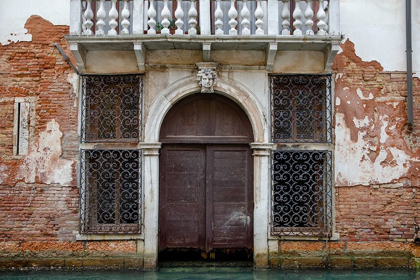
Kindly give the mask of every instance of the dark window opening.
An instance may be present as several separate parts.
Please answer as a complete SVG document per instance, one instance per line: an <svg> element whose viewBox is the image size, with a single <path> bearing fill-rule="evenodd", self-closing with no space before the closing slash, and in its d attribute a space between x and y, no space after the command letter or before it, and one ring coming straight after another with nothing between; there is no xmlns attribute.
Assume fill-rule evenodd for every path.
<svg viewBox="0 0 420 280"><path fill-rule="evenodd" d="M81 180L82 184L81 193L81 222L82 232L91 233L136 233L140 232L140 228L139 223L140 219L141 199L141 191L140 187L141 177L141 150L82 150L81 165Z"/></svg>
<svg viewBox="0 0 420 280"><path fill-rule="evenodd" d="M95 75L83 76L83 99L82 104L83 108L82 135L82 142L134 141L140 139L141 95L142 87L142 78L138 75L121 75L115 76Z"/></svg>
<svg viewBox="0 0 420 280"><path fill-rule="evenodd" d="M332 208L332 153L329 151L272 151L272 234L277 235L300 235L323 236L330 236L331 232Z"/></svg>
<svg viewBox="0 0 420 280"><path fill-rule="evenodd" d="M331 103L331 75L272 75L270 79L272 100L271 104L272 116L272 142L277 143L291 142L298 143L305 143L309 142L316 143L328 143L332 142L332 126Z"/></svg>

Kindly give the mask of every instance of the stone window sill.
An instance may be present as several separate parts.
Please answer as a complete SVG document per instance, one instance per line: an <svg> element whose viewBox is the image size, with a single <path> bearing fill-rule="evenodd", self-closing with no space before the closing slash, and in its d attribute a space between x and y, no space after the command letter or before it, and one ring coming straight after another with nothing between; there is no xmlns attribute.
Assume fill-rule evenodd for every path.
<svg viewBox="0 0 420 280"><path fill-rule="evenodd" d="M98 234L77 234L76 236L76 240L79 241L100 241L121 240L140 240L144 238L142 234L124 234L120 235Z"/></svg>

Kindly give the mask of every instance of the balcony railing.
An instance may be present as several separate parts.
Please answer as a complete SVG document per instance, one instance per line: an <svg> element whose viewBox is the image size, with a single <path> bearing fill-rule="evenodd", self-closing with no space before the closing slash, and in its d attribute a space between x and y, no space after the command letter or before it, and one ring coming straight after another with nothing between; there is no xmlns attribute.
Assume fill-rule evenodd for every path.
<svg viewBox="0 0 420 280"><path fill-rule="evenodd" d="M95 36L118 36L146 34L151 35L157 34L192 35L239 36L264 35L297 36L323 36L339 34L339 0L201 0L71 0L71 18L70 35Z"/></svg>

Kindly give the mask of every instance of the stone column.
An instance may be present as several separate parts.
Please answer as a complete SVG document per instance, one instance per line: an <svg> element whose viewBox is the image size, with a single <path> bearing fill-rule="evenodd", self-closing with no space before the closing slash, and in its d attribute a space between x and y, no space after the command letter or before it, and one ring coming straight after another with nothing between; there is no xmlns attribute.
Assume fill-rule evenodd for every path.
<svg viewBox="0 0 420 280"><path fill-rule="evenodd" d="M161 143L141 143L140 146L142 149L144 158L143 165L143 193L144 201L143 205L144 213L143 225L144 231L144 270L153 270L157 267L158 251L158 229L159 195L159 150L161 147Z"/></svg>
<svg viewBox="0 0 420 280"><path fill-rule="evenodd" d="M250 145L253 150L254 162L254 263L255 267L260 268L268 267L268 238L270 207L269 208L270 185L270 152L273 146L271 143L251 143Z"/></svg>

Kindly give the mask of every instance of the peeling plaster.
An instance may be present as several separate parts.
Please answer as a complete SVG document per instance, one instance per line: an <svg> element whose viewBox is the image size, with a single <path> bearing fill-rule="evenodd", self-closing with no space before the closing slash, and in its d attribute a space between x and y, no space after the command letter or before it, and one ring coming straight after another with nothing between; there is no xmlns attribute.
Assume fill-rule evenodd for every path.
<svg viewBox="0 0 420 280"><path fill-rule="evenodd" d="M67 78L66 81L72 85L73 89L73 93L74 93L76 97L74 100L74 107L77 107L77 103L79 90L79 75L76 73L70 73Z"/></svg>
<svg viewBox="0 0 420 280"><path fill-rule="evenodd" d="M370 100L374 98L373 94L371 93L370 92L368 97L365 97L361 89L359 88L357 88L356 91L357 94L361 100Z"/></svg>
<svg viewBox="0 0 420 280"><path fill-rule="evenodd" d="M23 180L28 183L42 182L48 184L59 184L65 186L70 186L73 179L73 169L74 161L63 159L61 157L62 152L61 143L62 133L59 128L59 124L55 120L51 120L47 125L47 129L39 134L39 139L25 158L17 173L17 178Z"/></svg>
<svg viewBox="0 0 420 280"><path fill-rule="evenodd" d="M369 153L376 150L377 146L369 140L364 138L366 132L359 131L356 143L350 139L351 130L346 125L343 113L336 113L336 130L335 165L335 174L337 185L341 186L360 185L382 184L391 182L398 179L403 176L408 172L410 165L410 158L405 152L394 147L390 147L384 148L382 145L379 149L377 157L373 159L369 157ZM361 120L354 119L355 124L368 125L366 118Z"/></svg>

